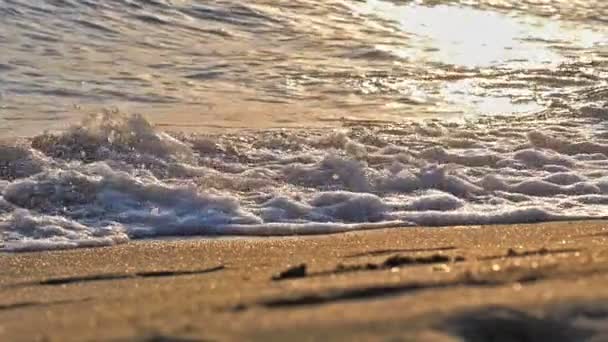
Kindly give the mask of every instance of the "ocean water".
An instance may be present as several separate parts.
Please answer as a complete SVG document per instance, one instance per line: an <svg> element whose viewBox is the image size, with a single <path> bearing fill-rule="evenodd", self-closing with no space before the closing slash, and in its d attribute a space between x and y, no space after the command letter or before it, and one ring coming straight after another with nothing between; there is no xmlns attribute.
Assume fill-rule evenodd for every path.
<svg viewBox="0 0 608 342"><path fill-rule="evenodd" d="M464 0L460 1L316 0L195 1L191 0L0 0L0 251L27 251L113 245L135 239L169 236L206 235L276 236L329 233L388 227L472 225L608 218L608 3L599 0L559 1Z"/></svg>

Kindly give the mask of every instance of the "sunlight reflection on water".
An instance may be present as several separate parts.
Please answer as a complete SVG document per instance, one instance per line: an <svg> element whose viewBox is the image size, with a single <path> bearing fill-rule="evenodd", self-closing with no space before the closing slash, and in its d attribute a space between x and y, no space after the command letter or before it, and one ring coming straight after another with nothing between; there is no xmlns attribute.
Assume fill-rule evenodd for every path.
<svg viewBox="0 0 608 342"><path fill-rule="evenodd" d="M377 49L391 53L405 59L408 63L428 65L430 69L440 65L444 68L462 68L477 72L478 76L450 82L442 82L431 90L434 96L438 95L456 112L484 114L528 113L543 110L543 106L537 102L530 87L521 91L495 89L491 92L480 85L489 81L482 76L486 70L493 72L515 70L523 72L537 68L552 70L572 60L580 60L585 54L582 50L595 48L605 44L605 34L586 25L579 25L569 22L511 12L509 14L470 7L444 4L432 6L411 3L404 5L382 0L370 0L359 4L356 10L368 16L373 16L398 23L397 29L408 36L400 45L376 45ZM399 104L389 103L388 107L397 108ZM426 97L422 90L421 98Z"/></svg>
<svg viewBox="0 0 608 342"><path fill-rule="evenodd" d="M508 15L498 12L451 5L423 6L417 4L401 5L379 0L370 0L360 7L366 14L373 14L399 23L400 29L409 34L411 38L401 47L389 46L378 46L402 57L415 61L437 62L467 67L530 67L542 64L557 64L564 61L566 56L550 46L558 48L565 44L579 48L590 48L604 41L604 35L586 28L582 29L546 18L540 17Z"/></svg>

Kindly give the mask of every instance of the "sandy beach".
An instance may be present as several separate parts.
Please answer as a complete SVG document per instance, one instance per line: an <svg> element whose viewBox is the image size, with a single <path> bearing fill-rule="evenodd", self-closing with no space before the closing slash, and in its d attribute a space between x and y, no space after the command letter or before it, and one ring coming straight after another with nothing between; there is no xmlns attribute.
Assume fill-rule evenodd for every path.
<svg viewBox="0 0 608 342"><path fill-rule="evenodd" d="M605 285L608 275L608 225L603 220L525 225L392 229L319 236L266 239L206 239L142 241L106 248L0 255L0 341L132 341L315 340L333 339L346 340L463 341L575 341L608 338L608 290Z"/></svg>

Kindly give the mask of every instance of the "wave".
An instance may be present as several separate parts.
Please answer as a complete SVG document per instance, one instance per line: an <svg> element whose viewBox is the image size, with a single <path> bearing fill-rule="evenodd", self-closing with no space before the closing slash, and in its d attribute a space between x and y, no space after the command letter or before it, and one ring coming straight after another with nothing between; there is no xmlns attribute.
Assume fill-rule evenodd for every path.
<svg viewBox="0 0 608 342"><path fill-rule="evenodd" d="M593 219L608 217L608 128L604 123L606 111L597 110L594 116L495 118L460 124L434 121L397 124L345 123L345 127L333 130L247 130L234 134L189 134L158 131L142 116L108 112L92 115L82 123L60 134L47 133L26 139L5 140L0 145L0 232L2 251L26 251L112 245L135 239L165 236L205 235L286 235L330 233L372 228L541 222L554 220Z"/></svg>

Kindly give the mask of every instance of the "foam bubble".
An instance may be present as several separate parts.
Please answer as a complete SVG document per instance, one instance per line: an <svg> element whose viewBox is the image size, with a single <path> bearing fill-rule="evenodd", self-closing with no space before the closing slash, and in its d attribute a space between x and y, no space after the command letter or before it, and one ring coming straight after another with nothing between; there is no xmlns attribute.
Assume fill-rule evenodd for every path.
<svg viewBox="0 0 608 342"><path fill-rule="evenodd" d="M462 207L466 204L464 201L450 194L440 193L438 194L432 194L419 197L415 199L407 206L409 210L422 211L445 211L454 210Z"/></svg>
<svg viewBox="0 0 608 342"><path fill-rule="evenodd" d="M408 220L419 225L430 226L478 225L502 223L500 224L531 223L542 222L552 220L563 220L581 218L573 216L553 214L545 210L538 208L515 208L517 209L489 211L491 212L475 211L436 212L430 211L413 213L407 216Z"/></svg>
<svg viewBox="0 0 608 342"><path fill-rule="evenodd" d="M336 131L313 130L249 131L214 136L172 134L155 130L143 117L103 113L61 134L45 134L25 140L0 142L0 233L3 251L18 251L103 246L145 237L219 234L268 235L315 234L418 224L432 226L536 222L553 220L602 218L608 215L608 161L600 122L595 117L573 121L522 117L515 121L506 118L465 124L445 123L363 124Z"/></svg>
<svg viewBox="0 0 608 342"><path fill-rule="evenodd" d="M120 225L110 225L99 227L91 227L63 217L36 214L24 209L17 209L0 221L0 229L3 239L3 251L30 251L54 249L62 249L80 247L88 247L105 246L127 242L128 238Z"/></svg>

